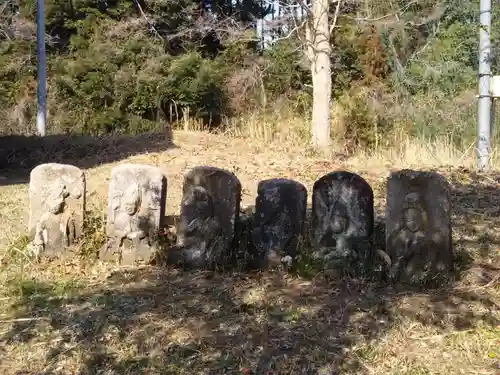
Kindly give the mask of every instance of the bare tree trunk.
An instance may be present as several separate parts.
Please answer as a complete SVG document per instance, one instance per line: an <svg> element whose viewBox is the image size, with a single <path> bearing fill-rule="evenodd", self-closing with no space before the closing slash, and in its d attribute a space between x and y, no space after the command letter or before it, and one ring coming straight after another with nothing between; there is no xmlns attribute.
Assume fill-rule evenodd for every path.
<svg viewBox="0 0 500 375"><path fill-rule="evenodd" d="M330 29L328 13L329 9L329 0L313 0L312 11L312 16L307 25L306 33L308 57L311 63L311 69L313 89L313 103L311 133L312 133L312 146L316 148L327 148L331 145L330 132L330 112L331 90L332 83L331 78L331 67L330 56L331 52L330 39Z"/></svg>

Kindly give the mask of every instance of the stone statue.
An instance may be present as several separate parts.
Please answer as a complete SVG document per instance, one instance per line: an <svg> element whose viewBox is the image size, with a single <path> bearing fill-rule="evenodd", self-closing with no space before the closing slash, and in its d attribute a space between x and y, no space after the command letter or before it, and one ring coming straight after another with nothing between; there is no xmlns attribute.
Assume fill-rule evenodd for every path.
<svg viewBox="0 0 500 375"><path fill-rule="evenodd" d="M327 174L314 183L313 192L312 226L313 234L312 239L313 255L318 258L335 263L343 263L347 260L355 260L364 259L367 251L365 245L373 231L373 192L367 182L359 176L349 172L341 171Z"/></svg>
<svg viewBox="0 0 500 375"><path fill-rule="evenodd" d="M37 167L32 171L30 183L30 221L29 226L32 239L29 247L37 258L44 254L49 255L58 255L67 247L75 243L82 234L84 209L85 179L82 171L72 165L50 164L43 164Z"/></svg>
<svg viewBox="0 0 500 375"><path fill-rule="evenodd" d="M388 191L386 218L386 251L390 258L391 262L389 273L390 278L395 281L403 277L411 282L421 282L451 267L451 225L449 191L449 186L442 176L434 173L404 170L392 174L388 182Z"/></svg>
<svg viewBox="0 0 500 375"><path fill-rule="evenodd" d="M398 278L402 265L406 265L410 259L416 255L424 255L420 253L425 250L426 235L425 234L428 222L427 215L420 200L420 195L416 192L411 192L404 197L401 215L396 227L390 236L388 241L391 247L398 249L399 253L396 260L392 263L390 274L391 278Z"/></svg>
<svg viewBox="0 0 500 375"><path fill-rule="evenodd" d="M292 260L297 255L300 238L302 235L307 203L307 190L301 183L292 180L279 178L260 181L258 185L252 233L252 242L256 251L256 264L267 263L267 266L279 265L286 256Z"/></svg>
<svg viewBox="0 0 500 375"><path fill-rule="evenodd" d="M181 221L180 231L177 241L177 245L183 248L185 260L188 264L198 265L196 266L210 265L220 260L218 252L217 240L221 233L221 225L215 215L213 198L209 192L202 186L194 186L185 193L182 202L182 211L187 220Z"/></svg>
<svg viewBox="0 0 500 375"><path fill-rule="evenodd" d="M148 234L139 227L138 213L141 207L142 199L142 191L138 183L136 182L129 185L124 191L116 190L116 195L112 197L113 207L112 214L108 220L108 225L110 228L110 234L117 238L119 242L118 246L122 247L124 239L130 239L135 247L140 245L140 241L147 237Z"/></svg>
<svg viewBox="0 0 500 375"><path fill-rule="evenodd" d="M177 244L170 249L167 257L169 262L180 263L189 267L212 268L221 266L231 258L231 250L235 229L235 223L238 218L241 193L241 184L234 174L219 168L206 166L200 166L192 169L184 176L183 193L180 210L180 216L177 231Z"/></svg>
<svg viewBox="0 0 500 375"><path fill-rule="evenodd" d="M316 207L322 206L325 215L319 226L315 228L315 232L320 244L325 246L314 253L316 257L328 257L334 255L329 251L329 247L335 247L337 255L342 256L348 256L351 251L347 248L344 240L346 236L353 233L355 227L350 225L352 219L350 219L346 202L339 196L332 197L329 195L333 200L332 202L326 202L322 199L318 199L318 206Z"/></svg>
<svg viewBox="0 0 500 375"><path fill-rule="evenodd" d="M121 264L133 265L138 262L150 262L158 249L158 237L161 219L164 215L166 195L166 178L160 169L149 165L123 164L114 168L112 172L108 195L108 218L106 227L107 243L100 253L100 259L113 260L117 257Z"/></svg>

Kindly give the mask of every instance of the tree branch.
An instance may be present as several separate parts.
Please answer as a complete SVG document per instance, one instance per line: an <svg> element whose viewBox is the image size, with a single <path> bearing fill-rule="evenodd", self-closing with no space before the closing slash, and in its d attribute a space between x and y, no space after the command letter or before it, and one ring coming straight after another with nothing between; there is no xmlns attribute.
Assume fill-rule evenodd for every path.
<svg viewBox="0 0 500 375"><path fill-rule="evenodd" d="M330 34L332 33L336 25L339 14L341 2L343 0L337 0L336 10L335 11L334 16L331 27L330 28Z"/></svg>
<svg viewBox="0 0 500 375"><path fill-rule="evenodd" d="M153 24L147 16L143 10L143 9L138 0L133 0L140 12L143 17L149 25L151 30L154 31L155 35L163 41L163 39L162 37L156 29Z"/></svg>

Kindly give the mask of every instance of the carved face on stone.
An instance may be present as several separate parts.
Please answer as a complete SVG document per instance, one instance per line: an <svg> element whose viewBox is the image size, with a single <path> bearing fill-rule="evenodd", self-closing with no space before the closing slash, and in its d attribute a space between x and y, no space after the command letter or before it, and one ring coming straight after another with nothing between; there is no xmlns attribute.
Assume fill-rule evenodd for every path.
<svg viewBox="0 0 500 375"><path fill-rule="evenodd" d="M140 188L137 184L133 184L127 188L124 192L123 197L123 210L130 216L134 215L138 212L141 202L141 193Z"/></svg>
<svg viewBox="0 0 500 375"><path fill-rule="evenodd" d="M424 230L425 218L425 212L421 204L420 197L419 193L413 192L406 195L403 204L403 217L404 227L413 233Z"/></svg>

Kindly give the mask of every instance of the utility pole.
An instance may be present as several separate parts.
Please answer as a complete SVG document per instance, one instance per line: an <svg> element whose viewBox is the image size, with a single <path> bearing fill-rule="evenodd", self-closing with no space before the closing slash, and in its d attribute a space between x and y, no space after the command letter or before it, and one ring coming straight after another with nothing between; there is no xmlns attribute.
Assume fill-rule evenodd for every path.
<svg viewBox="0 0 500 375"><path fill-rule="evenodd" d="M490 38L491 28L491 0L480 0L480 21L479 44L479 89L478 112L477 147L477 168L480 170L487 170L489 167L489 156L491 144L491 111L492 101L490 91L491 67L491 42Z"/></svg>
<svg viewBox="0 0 500 375"><path fill-rule="evenodd" d="M36 126L39 135L43 137L46 133L46 60L45 39L44 0L37 0L37 113Z"/></svg>

